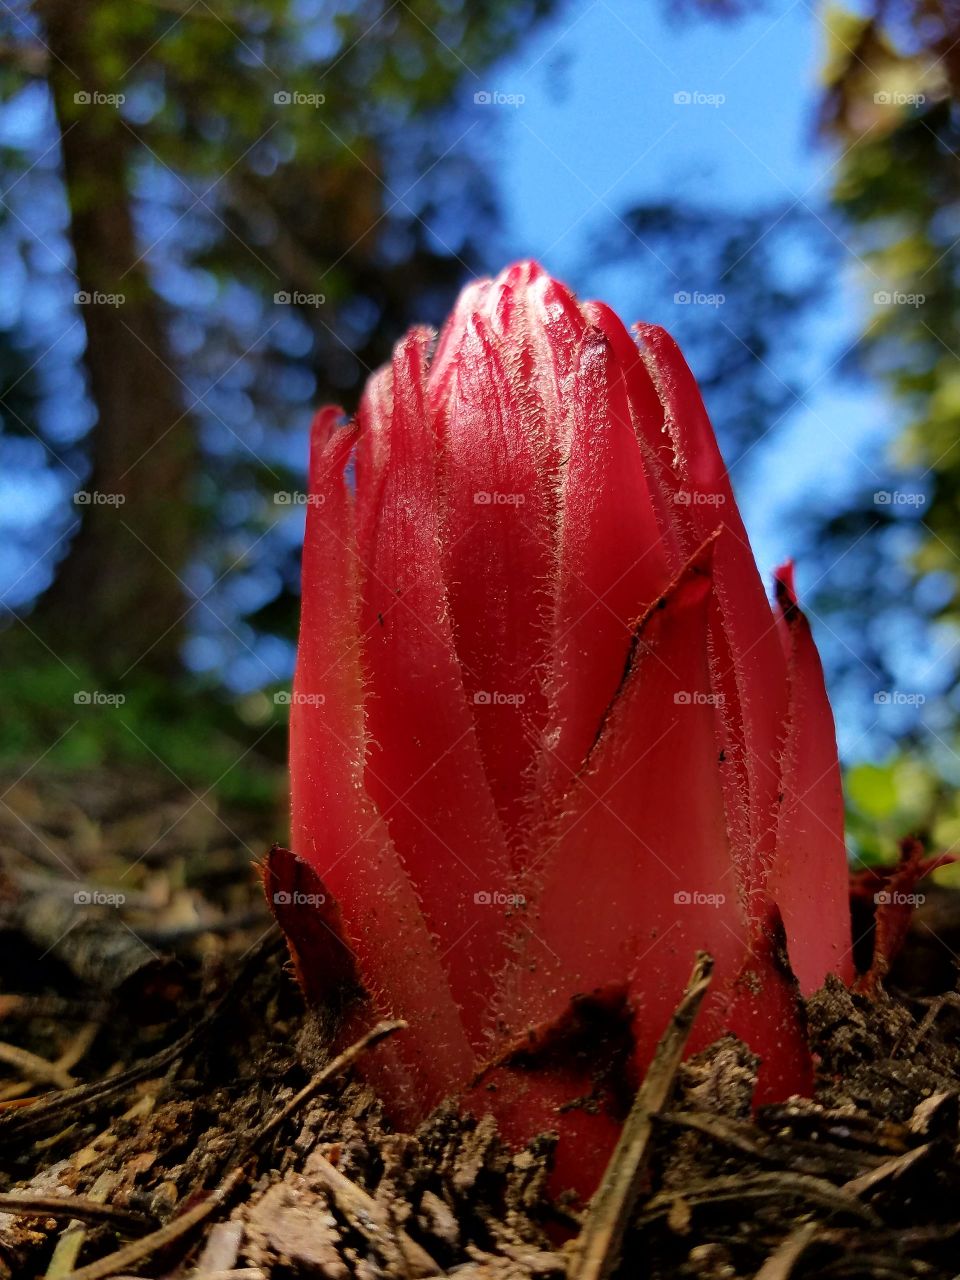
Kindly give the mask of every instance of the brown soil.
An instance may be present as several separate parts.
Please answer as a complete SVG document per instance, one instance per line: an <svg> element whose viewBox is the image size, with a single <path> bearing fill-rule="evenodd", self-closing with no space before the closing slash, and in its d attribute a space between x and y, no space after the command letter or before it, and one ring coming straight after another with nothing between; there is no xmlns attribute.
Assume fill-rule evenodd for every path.
<svg viewBox="0 0 960 1280"><path fill-rule="evenodd" d="M376 1279L452 1274L466 1280L577 1275L578 1215L549 1202L544 1191L552 1145L548 1135L521 1154L506 1152L491 1127L442 1110L414 1136L389 1132L374 1096L346 1068L322 1078L330 1057L321 1019L307 1013L257 892L248 845L264 853L272 818L248 814L196 813L189 800L143 779L104 776L75 781L30 778L7 792L0 828L5 864L0 899L0 1276L93 1279L106 1276ZM810 1033L821 1064L817 1097L750 1112L755 1063L741 1044L726 1039L682 1066L654 1126L637 1203L628 1221L618 1275L665 1277L953 1277L960 1234L960 1003L951 946L956 899L940 893L916 921L904 958L875 1000L830 985L809 1004ZM95 896L124 894L123 905Z"/></svg>

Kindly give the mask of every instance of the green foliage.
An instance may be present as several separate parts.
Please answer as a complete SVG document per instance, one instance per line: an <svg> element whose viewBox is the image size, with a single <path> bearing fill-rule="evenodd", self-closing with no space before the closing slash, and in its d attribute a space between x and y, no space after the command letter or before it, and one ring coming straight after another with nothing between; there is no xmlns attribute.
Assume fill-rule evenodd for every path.
<svg viewBox="0 0 960 1280"><path fill-rule="evenodd" d="M919 476L927 492L913 565L916 575L938 573L953 584L939 606L940 615L960 622L960 562L956 550L960 488L960 369L955 338L960 320L960 245L955 234L960 207L959 163L960 125L942 60L903 36L899 45L876 22L839 14L846 37L829 62L831 81L826 124L844 147L833 198L847 225L851 246L862 262L865 291L875 299L862 348L869 368L889 389L902 411L903 429L892 458L904 477ZM903 26L913 6L885 10L885 20ZM869 77L872 97L890 95L892 102L863 101L865 78Z"/></svg>
<svg viewBox="0 0 960 1280"><path fill-rule="evenodd" d="M960 795L953 779L947 781L931 759L914 754L900 753L879 764L861 763L847 769L845 780L848 819L847 834L855 868L865 865L889 864L897 859L899 841L906 835L918 835L932 852L960 852ZM960 866L947 866L934 873L938 883L960 886Z"/></svg>
<svg viewBox="0 0 960 1280"><path fill-rule="evenodd" d="M230 702L210 690L143 676L123 683L122 690L99 687L95 674L74 662L68 667L52 659L42 662L28 660L0 670L0 703L4 708L0 739L0 766L23 767L25 762L40 761L45 769L80 771L102 765L139 764L199 792L210 789L227 803L252 808L276 808L284 796L285 780L281 762L286 738L286 706L266 691Z"/></svg>
<svg viewBox="0 0 960 1280"><path fill-rule="evenodd" d="M841 150L833 196L844 238L856 260L868 318L858 356L861 367L887 389L902 423L888 460L895 482L913 501L899 512L879 511L868 492L846 510L834 513L825 528L824 544L839 553L853 547L845 590L834 602L835 612L874 622L861 630L866 645L888 630L916 653L915 671L934 682L896 757L880 768L861 766L848 774L852 829L868 852L878 839L888 851L893 836L918 828L939 848L956 844L960 829L953 793L957 775L955 678L957 669L955 645L960 619L960 368L956 336L960 319L960 247L955 230L960 213L957 33L928 6L905 0L863 14L831 9L822 127ZM926 619L925 637L916 620Z"/></svg>
<svg viewBox="0 0 960 1280"><path fill-rule="evenodd" d="M869 863L885 863L895 860L898 840L906 834L929 830L938 804L938 783L930 769L916 759L895 757L883 764L861 763L847 770L845 786L849 817L848 834L857 859Z"/></svg>

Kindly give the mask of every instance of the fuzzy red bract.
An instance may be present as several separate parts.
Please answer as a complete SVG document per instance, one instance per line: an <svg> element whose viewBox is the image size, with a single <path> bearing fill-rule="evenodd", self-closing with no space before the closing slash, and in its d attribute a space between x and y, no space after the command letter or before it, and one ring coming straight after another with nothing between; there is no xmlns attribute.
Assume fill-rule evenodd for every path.
<svg viewBox="0 0 960 1280"><path fill-rule="evenodd" d="M714 985L693 1038L696 1049L730 1029L762 1057L759 1096L777 1098L809 1086L810 1066L797 1001L832 973L852 976L837 744L818 657L787 568L778 573L776 606L770 608L695 380L667 333L644 324L633 339L605 305L579 302L531 262L465 290L439 338L413 330L368 383L354 424L330 408L314 420L303 574L302 623L291 713L292 849L311 868L317 893L284 894L283 920L303 969L338 968L322 935L335 936L367 994L343 1034L386 1012L406 1018L410 1028L378 1051L369 1068L396 1122L415 1123L447 1095L494 1114L515 1143L547 1128L560 1132L558 1182L591 1192L630 1098L702 948L716 957ZM323 990L324 974L303 973L308 989Z"/></svg>

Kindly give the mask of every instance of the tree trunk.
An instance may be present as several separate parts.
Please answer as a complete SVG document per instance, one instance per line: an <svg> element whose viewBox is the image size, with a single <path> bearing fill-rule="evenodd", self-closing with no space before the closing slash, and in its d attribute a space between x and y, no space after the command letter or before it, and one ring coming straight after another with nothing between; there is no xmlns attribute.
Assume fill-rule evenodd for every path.
<svg viewBox="0 0 960 1280"><path fill-rule="evenodd" d="M70 210L80 316L86 328L86 365L98 419L92 433L92 474L76 507L82 522L51 588L37 610L38 626L56 652L85 657L94 668L117 677L143 664L167 669L176 664L184 614L189 606L180 580L191 542L189 487L195 452L193 424L186 413L161 319L161 309L142 262L131 210L129 161L134 140L109 96L123 91L123 84L104 83L93 45L97 5L69 0L38 0L37 7L50 53L49 80L60 130L63 169Z"/></svg>

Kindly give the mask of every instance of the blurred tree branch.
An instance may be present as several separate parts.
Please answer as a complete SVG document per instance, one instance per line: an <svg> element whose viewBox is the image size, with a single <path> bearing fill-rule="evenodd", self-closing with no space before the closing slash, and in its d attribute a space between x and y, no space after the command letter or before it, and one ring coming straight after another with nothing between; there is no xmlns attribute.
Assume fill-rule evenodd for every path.
<svg viewBox="0 0 960 1280"><path fill-rule="evenodd" d="M483 6L427 0L415 8L374 0L344 6L257 0L234 13L217 6L121 0L36 0L0 12L10 58L0 58L0 72L15 104L38 75L50 90L57 132L42 134L17 169L11 150L0 154L14 193L6 230L29 275L40 248L75 272L69 292L124 301L66 309L37 342L36 373L54 408L43 400L23 431L49 443L49 468L63 480L124 502L73 506L76 534L35 617L43 638L58 656L72 649L101 670L118 673L141 661L169 669L180 653L186 626L214 629L268 682L282 679L276 660L260 656L260 629L292 634L297 579L295 541L269 495L303 483L289 465L316 400L344 397L410 322L440 316L463 275L477 264L495 214L477 157L461 144L476 77L552 9L552 0L493 0ZM56 392L71 364L68 337L79 321L87 334L82 367L96 422L86 437L77 425L90 411ZM65 251L51 198L49 157L58 153L70 220ZM72 440L64 447L40 420L46 412ZM301 432L293 455L286 432ZM48 221L33 228L34 208ZM443 107L448 136L434 113Z"/></svg>

